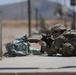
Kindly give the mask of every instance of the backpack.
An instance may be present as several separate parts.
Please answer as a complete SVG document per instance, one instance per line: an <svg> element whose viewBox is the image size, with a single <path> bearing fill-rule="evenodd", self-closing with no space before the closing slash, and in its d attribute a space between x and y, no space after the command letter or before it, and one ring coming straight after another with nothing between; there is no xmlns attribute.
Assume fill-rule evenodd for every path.
<svg viewBox="0 0 76 75"><path fill-rule="evenodd" d="M25 56L29 54L29 48L30 50L28 40L26 35L24 36L23 36L14 40L10 42L5 45L6 47L7 52L3 54L5 55L3 56L10 56L8 57L19 56Z"/></svg>

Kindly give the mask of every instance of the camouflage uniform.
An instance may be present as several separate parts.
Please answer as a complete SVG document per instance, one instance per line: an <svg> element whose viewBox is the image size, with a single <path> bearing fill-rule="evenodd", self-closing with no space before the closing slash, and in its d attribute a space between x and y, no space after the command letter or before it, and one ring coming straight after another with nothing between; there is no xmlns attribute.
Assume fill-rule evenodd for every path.
<svg viewBox="0 0 76 75"><path fill-rule="evenodd" d="M71 30L72 31L66 31L58 37L57 37L53 43L52 42L51 50L56 50L58 54L59 53L62 54L64 56L72 56L76 55L76 32Z"/></svg>
<svg viewBox="0 0 76 75"><path fill-rule="evenodd" d="M49 46L44 43L43 47L44 51L47 51L45 52L49 55L51 55L59 53L63 55L64 56L71 56L76 55L76 32L74 30L66 31L66 27L63 25L58 24L56 25L51 28L51 32L52 34L56 31L63 31L63 33L57 37L54 41L51 46Z"/></svg>
<svg viewBox="0 0 76 75"><path fill-rule="evenodd" d="M55 49L54 51L52 47L52 50L50 45L49 47L48 45L44 43L42 46L43 50L49 55L47 56L53 56L51 55L56 54L56 53Z"/></svg>

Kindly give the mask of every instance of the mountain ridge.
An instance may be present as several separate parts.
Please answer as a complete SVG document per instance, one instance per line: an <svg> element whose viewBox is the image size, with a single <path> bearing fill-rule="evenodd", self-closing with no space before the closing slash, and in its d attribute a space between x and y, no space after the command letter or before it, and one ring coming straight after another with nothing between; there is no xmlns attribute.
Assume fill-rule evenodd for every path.
<svg viewBox="0 0 76 75"><path fill-rule="evenodd" d="M25 20L26 19L27 21L28 17L28 11L27 7L28 9L27 1L23 1L23 2L14 3L12 4L4 5L0 6L0 11L4 12L3 13L3 20L15 20L16 19L21 20ZM40 17L40 13L44 19L57 19L56 15L54 13L56 10L57 3L55 2L50 1L46 0L31 0L31 15L32 19L35 19L35 8L38 8L38 14ZM68 9L71 13L72 11ZM61 7L63 6L61 5L60 5ZM70 18L69 16L68 18ZM68 13L69 13L69 12L68 11Z"/></svg>

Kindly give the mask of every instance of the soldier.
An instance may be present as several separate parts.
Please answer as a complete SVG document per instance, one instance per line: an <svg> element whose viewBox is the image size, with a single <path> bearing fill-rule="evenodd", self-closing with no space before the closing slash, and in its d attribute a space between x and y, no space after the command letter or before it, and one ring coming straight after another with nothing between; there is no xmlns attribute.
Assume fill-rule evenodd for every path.
<svg viewBox="0 0 76 75"><path fill-rule="evenodd" d="M63 38L62 34L67 31L66 27L64 25L60 24L55 24L57 25L52 26L51 30L51 34L55 40L54 41L51 46L50 50L55 52L55 54L59 53L62 54L62 47L61 43L62 43L61 39L63 39Z"/></svg>
<svg viewBox="0 0 76 75"><path fill-rule="evenodd" d="M62 54L62 56L75 56L76 54L76 32L73 30L67 30L65 26L60 24L57 24L51 28L51 32L55 40L52 44L51 46L51 50L55 50L57 54L58 53Z"/></svg>
<svg viewBox="0 0 76 75"><path fill-rule="evenodd" d="M43 50L47 52L46 53L49 55L47 56L51 56L58 53L62 54L62 56L72 56L76 55L76 32L72 30L67 31L66 27L65 26L60 24L58 24L54 25L51 29L51 36L52 34L54 39L55 39L51 45L49 46L44 42L40 41L39 44L42 45Z"/></svg>

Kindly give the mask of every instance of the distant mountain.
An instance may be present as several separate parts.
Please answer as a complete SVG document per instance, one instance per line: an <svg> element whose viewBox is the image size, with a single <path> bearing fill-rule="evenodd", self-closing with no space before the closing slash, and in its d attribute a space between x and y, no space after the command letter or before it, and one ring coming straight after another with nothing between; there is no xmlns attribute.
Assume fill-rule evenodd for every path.
<svg viewBox="0 0 76 75"><path fill-rule="evenodd" d="M46 19L56 19L59 17L57 16L59 13L60 18L63 14L62 13L61 15L62 11L56 11L57 9L57 7L58 3L46 0L31 0L31 15L32 19L35 19L35 8L38 8L38 15L42 14L41 15L42 17ZM17 19L22 20L26 19L27 21L28 17L28 7L27 3L28 5L27 1L23 1L25 2L16 3L7 5L0 6L0 11L4 12L3 13L3 20L13 20ZM69 14L72 14L72 12L69 8L67 13ZM60 5L60 10L62 9L62 5L58 4ZM68 16L67 18L70 19L72 18Z"/></svg>

